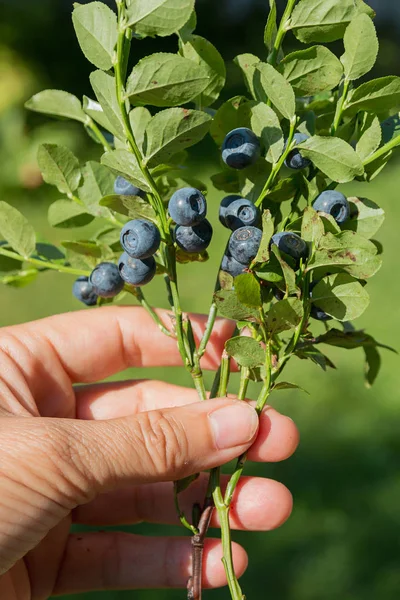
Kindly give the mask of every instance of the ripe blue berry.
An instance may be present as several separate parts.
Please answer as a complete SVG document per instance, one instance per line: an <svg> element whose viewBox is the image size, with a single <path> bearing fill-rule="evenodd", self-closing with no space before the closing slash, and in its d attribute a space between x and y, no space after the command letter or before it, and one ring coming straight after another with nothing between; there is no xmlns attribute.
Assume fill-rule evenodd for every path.
<svg viewBox="0 0 400 600"><path fill-rule="evenodd" d="M143 197L145 193L137 187L132 184L121 176L118 176L114 183L114 190L115 194L125 196L136 196Z"/></svg>
<svg viewBox="0 0 400 600"><path fill-rule="evenodd" d="M231 236L228 247L231 255L234 259L243 265L248 266L256 256L261 243L262 231L254 226L249 226L237 229Z"/></svg>
<svg viewBox="0 0 400 600"><path fill-rule="evenodd" d="M88 306L96 306L98 297L94 291L92 286L89 281L88 277L82 276L75 281L73 285L73 294L77 299L83 303Z"/></svg>
<svg viewBox="0 0 400 600"><path fill-rule="evenodd" d="M241 198L234 201L227 207L225 215L225 221L228 227L233 231L242 227L249 226L257 226L260 220L260 213L257 207L250 201L246 199Z"/></svg>
<svg viewBox="0 0 400 600"><path fill-rule="evenodd" d="M346 197L340 192L333 190L326 190L320 194L313 204L313 208L317 211L326 213L332 216L338 224L341 224L348 220L350 216L350 206Z"/></svg>
<svg viewBox="0 0 400 600"><path fill-rule="evenodd" d="M280 251L285 253L295 259L306 258L308 254L308 248L306 243L301 237L294 233L285 231L275 234L272 238L272 242L278 247Z"/></svg>
<svg viewBox="0 0 400 600"><path fill-rule="evenodd" d="M204 251L209 245L212 238L213 230L211 225L208 220L204 220L199 224L194 226L188 227L177 225L175 229L174 235L177 245L187 253L199 253Z"/></svg>
<svg viewBox="0 0 400 600"><path fill-rule="evenodd" d="M153 257L150 257L142 260L130 257L125 251L120 257L118 267L120 275L125 282L131 285L138 286L142 286L150 282L154 277L156 273L156 263Z"/></svg>
<svg viewBox="0 0 400 600"><path fill-rule="evenodd" d="M120 276L118 268L116 264L108 262L104 262L96 266L89 277L89 281L93 288L94 293L103 298L110 298L114 297L120 293L124 287L124 283Z"/></svg>
<svg viewBox="0 0 400 600"><path fill-rule="evenodd" d="M225 137L222 148L222 159L229 167L240 170L245 168L255 163L260 156L260 142L257 136L250 129L241 127L233 130Z"/></svg>
<svg viewBox="0 0 400 600"><path fill-rule="evenodd" d="M295 148L287 155L285 162L285 166L291 169L296 170L301 170L306 168L311 165L311 161L307 158L303 158L301 154L301 149ZM299 133L295 133L293 139L299 144L307 140L309 136L305 134Z"/></svg>
<svg viewBox="0 0 400 600"><path fill-rule="evenodd" d="M200 191L194 188L186 187L188 188L183 188L174 193L169 202L168 209L171 217L177 225L187 226L193 226L198 224L205 219L207 212L207 206L206 199Z"/></svg>
<svg viewBox="0 0 400 600"><path fill-rule="evenodd" d="M221 223L223 226L228 228L228 226L225 219L226 215L226 212L228 208L234 201L242 199L242 197L238 195L230 195L223 198L223 199L220 204L219 215L219 219Z"/></svg>
<svg viewBox="0 0 400 600"><path fill-rule="evenodd" d="M240 263L234 258L230 254L228 250L222 259L221 266L221 270L226 272L234 278L245 272L246 266Z"/></svg>
<svg viewBox="0 0 400 600"><path fill-rule="evenodd" d="M121 244L124 250L133 258L142 259L147 258L155 254L160 245L161 239L160 232L153 222L142 219L138 219L128 222L122 229L120 237Z"/></svg>

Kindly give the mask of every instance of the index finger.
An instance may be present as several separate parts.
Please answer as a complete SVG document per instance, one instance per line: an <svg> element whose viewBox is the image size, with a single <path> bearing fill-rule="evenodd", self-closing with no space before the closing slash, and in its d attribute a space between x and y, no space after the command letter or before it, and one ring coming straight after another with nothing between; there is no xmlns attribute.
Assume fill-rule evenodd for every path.
<svg viewBox="0 0 400 600"><path fill-rule="evenodd" d="M32 371L32 364L28 364L25 369L23 363L34 361L51 374L59 363L69 377L72 383L89 383L98 381L131 367L181 366L182 362L177 346L176 339L164 335L145 310L140 307L128 307L112 306L54 316L26 324L4 328L0 337L0 348L11 354L18 353L18 361L25 371ZM206 369L214 369L218 366L225 341L231 336L234 329L233 322L221 319L217 319L202 365ZM205 329L207 317L202 315L191 315L191 320L195 338L198 343ZM170 312L161 309L158 313L164 323L168 325L172 324ZM25 354L21 354L21 346L29 351Z"/></svg>

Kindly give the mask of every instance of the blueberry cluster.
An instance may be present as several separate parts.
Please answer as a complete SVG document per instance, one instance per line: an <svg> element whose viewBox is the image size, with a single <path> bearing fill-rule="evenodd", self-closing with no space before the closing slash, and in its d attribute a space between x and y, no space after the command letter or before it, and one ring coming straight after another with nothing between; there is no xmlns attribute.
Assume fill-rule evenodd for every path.
<svg viewBox="0 0 400 600"><path fill-rule="evenodd" d="M181 189L174 193L169 202L168 207L169 214L171 218L176 224L173 235L176 244L184 251L191 254L204 252L211 242L213 231L212 226L206 218L207 210L207 203L203 194L198 189L187 187Z"/></svg>

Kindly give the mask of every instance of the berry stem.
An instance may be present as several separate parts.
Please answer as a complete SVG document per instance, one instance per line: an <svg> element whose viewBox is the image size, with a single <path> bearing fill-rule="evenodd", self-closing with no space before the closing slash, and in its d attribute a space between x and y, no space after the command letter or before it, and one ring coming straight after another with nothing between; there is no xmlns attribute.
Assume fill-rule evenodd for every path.
<svg viewBox="0 0 400 600"><path fill-rule="evenodd" d="M267 62L273 66L276 66L279 55L280 50L289 27L291 15L297 0L288 0L286 7L279 26L273 49L268 57Z"/></svg>
<svg viewBox="0 0 400 600"><path fill-rule="evenodd" d="M163 324L160 318L156 312L146 299L143 293L142 288L138 287L134 287L126 285L125 290L136 298L144 309L146 310L153 320L158 326L162 333L170 337L174 337L172 332Z"/></svg>
<svg viewBox="0 0 400 600"><path fill-rule="evenodd" d="M86 125L92 132L99 142L103 147L105 152L111 152L112 148L101 131L100 129L91 117L87 116Z"/></svg>
<svg viewBox="0 0 400 600"><path fill-rule="evenodd" d="M83 270L81 269L77 269L63 265L46 261L39 258L29 257L24 257L15 252L0 248L0 255L2 255L16 260L22 262L26 262L39 267L43 269L49 269L78 276L90 276L90 271Z"/></svg>

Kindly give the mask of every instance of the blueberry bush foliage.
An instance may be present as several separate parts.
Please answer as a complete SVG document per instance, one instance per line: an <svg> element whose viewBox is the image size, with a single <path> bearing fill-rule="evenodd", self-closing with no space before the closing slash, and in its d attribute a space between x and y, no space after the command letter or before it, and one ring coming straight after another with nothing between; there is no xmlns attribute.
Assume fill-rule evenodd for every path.
<svg viewBox="0 0 400 600"><path fill-rule="evenodd" d="M67 147L44 143L39 149L38 160L45 182L57 187L61 197L49 207L49 224L61 229L76 228L98 221L97 233L89 239L67 240L60 248L37 241L34 229L18 210L0 201L0 255L3 284L22 286L50 269L75 276L73 294L88 306L106 304L129 293L147 310L163 333L176 339L182 359L202 400L207 397L201 365L217 314L236 321L235 335L226 344L210 397L226 395L233 360L240 368L239 398L244 401L250 379L261 384L256 409L261 413L272 392L297 387L281 378L289 359L310 360L324 370L334 366L324 352L324 347L364 348L366 383L371 385L379 372L381 343L351 324L368 308L367 281L381 269L382 247L374 238L383 222L384 212L373 199L344 196L339 186L351 181L368 182L380 175L400 142L400 77L365 78L375 64L379 48L372 9L362 0L288 0L282 19L278 20L275 0L269 0L270 10L265 30L265 54L261 58L249 53L236 56L235 63L244 76L243 95L217 102L226 80L225 63L215 46L196 33L195 0L116 0L116 12L99 1L74 5L72 20L84 56L95 68L89 77L94 94L81 100L65 91L45 90L27 101L27 108L53 117L78 121L98 144L98 160L81 164ZM232 565L229 512L234 492L247 460L241 455L225 493L220 490L220 468L212 470L204 505L185 516L179 508L179 495L197 476L175 483L175 501L180 520L193 536L193 574L188 584L188 598L201 598L201 551L212 510L218 510L222 530L223 558L232 600L244 599ZM213 229L206 218L207 211L219 211L221 226L231 231L224 256L218 258L217 281L205 333L197 344L186 308L181 306L176 263L185 263L190 278L190 263L206 261ZM188 175L184 167L188 149L210 134L221 153L211 181L221 193L221 207L207 206L206 185ZM177 53L155 53L139 61L129 73L130 48L149 36L176 36ZM142 287L156 277L164 278L171 309L171 322L163 322L146 300ZM291 33L305 47L285 55L283 41ZM329 48L329 43L339 40L344 44L338 58Z"/></svg>

